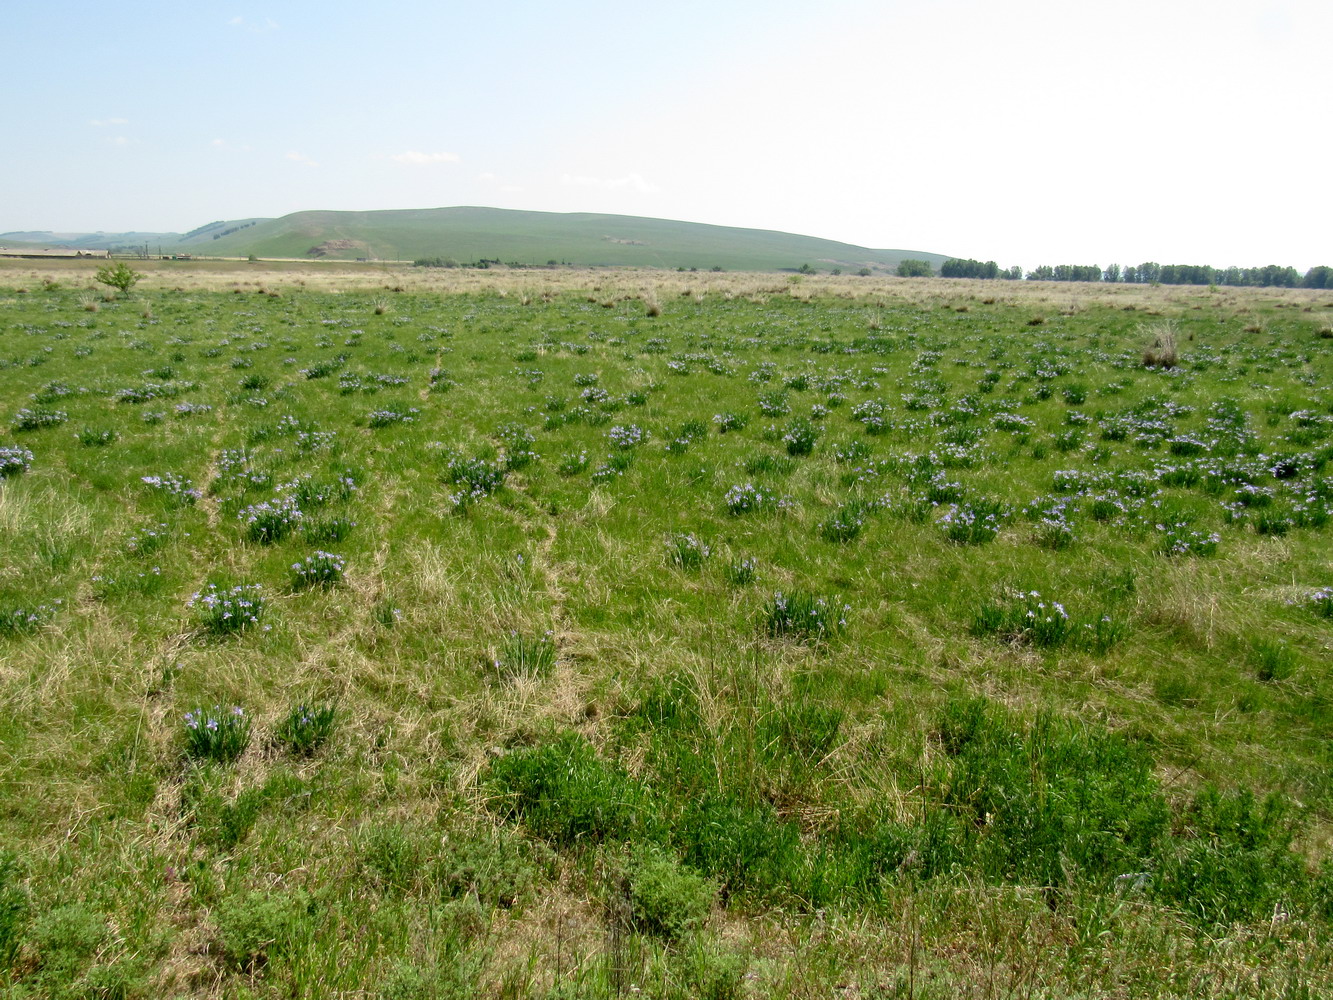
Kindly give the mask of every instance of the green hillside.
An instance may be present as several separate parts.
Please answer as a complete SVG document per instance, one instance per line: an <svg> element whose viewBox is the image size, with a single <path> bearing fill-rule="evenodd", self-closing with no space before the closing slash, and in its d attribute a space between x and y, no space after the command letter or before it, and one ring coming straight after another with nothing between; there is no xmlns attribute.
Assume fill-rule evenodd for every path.
<svg viewBox="0 0 1333 1000"><path fill-rule="evenodd" d="M938 266L946 255L904 250L876 250L802 235L618 215L534 212L472 207L416 210L355 212L307 211L257 223L235 233L199 244L199 249L210 254L273 257L322 256L335 259L380 258L409 260L433 256L465 262L488 259L539 265L552 260L574 264L741 270L795 269L806 263L818 269L892 269L905 257L925 259Z"/></svg>

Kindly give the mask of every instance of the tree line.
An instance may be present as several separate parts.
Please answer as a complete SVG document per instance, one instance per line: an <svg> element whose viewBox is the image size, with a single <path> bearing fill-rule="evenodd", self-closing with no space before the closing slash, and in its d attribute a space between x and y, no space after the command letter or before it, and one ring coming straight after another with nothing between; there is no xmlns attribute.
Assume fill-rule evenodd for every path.
<svg viewBox="0 0 1333 1000"><path fill-rule="evenodd" d="M1333 266L1313 266L1302 276L1295 268L1272 265L1249 268L1234 267L1218 268L1207 265L1160 264L1153 262L1124 266L1112 264L1103 269L1100 265L1043 265L1025 273L1019 266L1001 270L994 261L982 262L974 259L949 259L940 264L940 277L950 277L1015 280L1073 281L1145 284L1252 286L1333 289ZM912 276L929 276L929 271L917 268Z"/></svg>

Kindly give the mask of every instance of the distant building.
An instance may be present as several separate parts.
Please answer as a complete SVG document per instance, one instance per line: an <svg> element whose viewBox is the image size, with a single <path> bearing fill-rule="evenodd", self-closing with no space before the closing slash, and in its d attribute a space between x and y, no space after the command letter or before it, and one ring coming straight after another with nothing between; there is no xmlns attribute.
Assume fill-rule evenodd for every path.
<svg viewBox="0 0 1333 1000"><path fill-rule="evenodd" d="M0 247L0 258L52 259L105 258L110 258L110 250L82 250L67 248L12 248Z"/></svg>

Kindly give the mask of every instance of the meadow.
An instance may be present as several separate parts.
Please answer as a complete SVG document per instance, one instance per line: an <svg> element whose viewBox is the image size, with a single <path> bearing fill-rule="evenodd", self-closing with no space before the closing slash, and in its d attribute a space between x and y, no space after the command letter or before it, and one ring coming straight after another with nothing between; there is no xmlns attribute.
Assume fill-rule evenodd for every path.
<svg viewBox="0 0 1333 1000"><path fill-rule="evenodd" d="M1333 993L1333 681L1333 294L1317 291L585 271L495 272L155 262L131 295L107 295L81 264L4 265L0 287L0 997L385 997L1320 997Z"/></svg>

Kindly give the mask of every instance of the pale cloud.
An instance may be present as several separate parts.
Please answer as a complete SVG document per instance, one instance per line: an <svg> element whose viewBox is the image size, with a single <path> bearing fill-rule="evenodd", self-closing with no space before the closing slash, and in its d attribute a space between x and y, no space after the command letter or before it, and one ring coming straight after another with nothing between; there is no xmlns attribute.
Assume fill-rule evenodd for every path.
<svg viewBox="0 0 1333 1000"><path fill-rule="evenodd" d="M656 184L646 179L638 172L632 172L623 177L605 178L582 175L563 174L560 179L561 184L585 187L597 187L609 190L620 190L629 189L639 193L648 194L660 192L661 188Z"/></svg>
<svg viewBox="0 0 1333 1000"><path fill-rule="evenodd" d="M308 156L296 151L291 151L285 154L285 159L312 167L317 167L319 164Z"/></svg>
<svg viewBox="0 0 1333 1000"><path fill-rule="evenodd" d="M249 20L239 15L228 20L229 25L254 33L265 33L277 30L281 27L277 22L270 18L264 18L262 22Z"/></svg>
<svg viewBox="0 0 1333 1000"><path fill-rule="evenodd" d="M127 119L119 117L111 117L111 118L96 120L90 120L89 124L95 127L118 126L130 124Z"/></svg>
<svg viewBox="0 0 1333 1000"><path fill-rule="evenodd" d="M456 163L461 161L458 154L451 152L435 152L407 151L391 155L387 158L397 163L408 165L426 165L444 163Z"/></svg>
<svg viewBox="0 0 1333 1000"><path fill-rule="evenodd" d="M119 146L128 146L132 141L126 136L116 136L109 139L112 144Z"/></svg>
<svg viewBox="0 0 1333 1000"><path fill-rule="evenodd" d="M214 147L222 148L228 146L225 140L221 138L214 138L210 144Z"/></svg>

